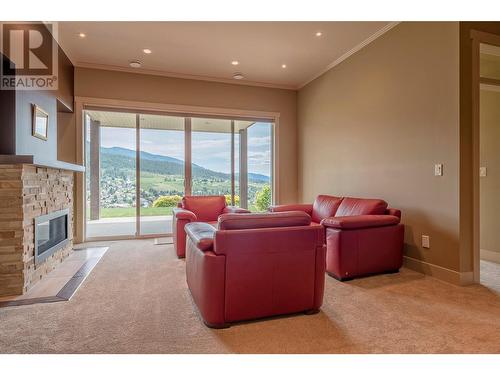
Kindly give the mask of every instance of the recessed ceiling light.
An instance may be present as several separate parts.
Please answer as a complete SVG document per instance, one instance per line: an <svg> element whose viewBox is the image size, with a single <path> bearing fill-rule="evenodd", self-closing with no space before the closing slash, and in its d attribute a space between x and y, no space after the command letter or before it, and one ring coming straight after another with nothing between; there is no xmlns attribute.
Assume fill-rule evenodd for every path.
<svg viewBox="0 0 500 375"><path fill-rule="evenodd" d="M152 53L151 49L146 49L148 48L144 49L143 48L143 52L146 54L151 54Z"/></svg>
<svg viewBox="0 0 500 375"><path fill-rule="evenodd" d="M86 34L82 32L78 34L80 38L85 38L86 36Z"/></svg>
<svg viewBox="0 0 500 375"><path fill-rule="evenodd" d="M233 78L233 79L240 80L244 78L243 74L238 72L236 73L234 73Z"/></svg>
<svg viewBox="0 0 500 375"><path fill-rule="evenodd" d="M231 63L231 64L237 66L235 65L239 65L239 61L235 60L234 59Z"/></svg>
<svg viewBox="0 0 500 375"><path fill-rule="evenodd" d="M318 37L322 36L323 35L321 31L318 31L318 33L317 31L315 35Z"/></svg>
<svg viewBox="0 0 500 375"><path fill-rule="evenodd" d="M287 65L286 64L282 64L281 66L283 69L287 68Z"/></svg>
<svg viewBox="0 0 500 375"><path fill-rule="evenodd" d="M135 68L139 68L141 67L141 63L138 61L130 61L129 63L130 67Z"/></svg>

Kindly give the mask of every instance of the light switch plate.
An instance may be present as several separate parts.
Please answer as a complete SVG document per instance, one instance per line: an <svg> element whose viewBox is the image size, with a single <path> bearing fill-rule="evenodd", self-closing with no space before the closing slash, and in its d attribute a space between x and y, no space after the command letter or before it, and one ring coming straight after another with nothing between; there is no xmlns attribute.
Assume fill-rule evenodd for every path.
<svg viewBox="0 0 500 375"><path fill-rule="evenodd" d="M487 175L487 168L485 167L480 167L480 177L486 177Z"/></svg>
<svg viewBox="0 0 500 375"><path fill-rule="evenodd" d="M422 235L422 247L425 248L430 248L430 237L427 235Z"/></svg>
<svg viewBox="0 0 500 375"><path fill-rule="evenodd" d="M434 169L435 176L443 176L443 164L435 164L435 171Z"/></svg>

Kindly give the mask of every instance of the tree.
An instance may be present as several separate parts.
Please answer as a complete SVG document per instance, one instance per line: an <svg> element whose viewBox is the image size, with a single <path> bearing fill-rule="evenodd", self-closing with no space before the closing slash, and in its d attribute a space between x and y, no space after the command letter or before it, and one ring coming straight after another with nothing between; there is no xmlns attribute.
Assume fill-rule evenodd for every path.
<svg viewBox="0 0 500 375"><path fill-rule="evenodd" d="M240 202L240 198L239 195L235 195L234 198L234 205L237 206L238 206ZM228 194L226 195L225 196L226 204L229 205L231 205L231 196L232 195Z"/></svg>
<svg viewBox="0 0 500 375"><path fill-rule="evenodd" d="M270 207L271 203L271 190L270 185L265 185L260 191L256 193L255 201L255 205L258 210L261 211L265 211Z"/></svg>
<svg viewBox="0 0 500 375"><path fill-rule="evenodd" d="M154 201L153 203L153 207L157 208L158 207L175 207L181 201L182 197L178 195L171 195L169 196L161 196Z"/></svg>

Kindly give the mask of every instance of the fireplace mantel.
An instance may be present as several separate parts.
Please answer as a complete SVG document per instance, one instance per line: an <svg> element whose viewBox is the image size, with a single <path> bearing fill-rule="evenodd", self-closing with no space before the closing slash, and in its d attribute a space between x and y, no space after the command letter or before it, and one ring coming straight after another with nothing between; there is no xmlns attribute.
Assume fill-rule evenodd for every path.
<svg viewBox="0 0 500 375"><path fill-rule="evenodd" d="M30 155L0 155L0 165L11 164L9 165L22 164L27 164L36 166L41 167L47 167L57 169L67 170L77 172L85 172L85 166L65 162L57 160L42 160L41 158Z"/></svg>

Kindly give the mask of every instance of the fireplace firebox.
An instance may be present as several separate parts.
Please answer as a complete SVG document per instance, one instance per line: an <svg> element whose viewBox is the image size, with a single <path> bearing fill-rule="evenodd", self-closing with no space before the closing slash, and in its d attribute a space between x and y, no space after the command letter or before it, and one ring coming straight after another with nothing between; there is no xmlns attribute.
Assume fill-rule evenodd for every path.
<svg viewBox="0 0 500 375"><path fill-rule="evenodd" d="M35 264L42 262L55 252L65 246L69 242L68 227L69 209L65 209L40 216L35 218Z"/></svg>

